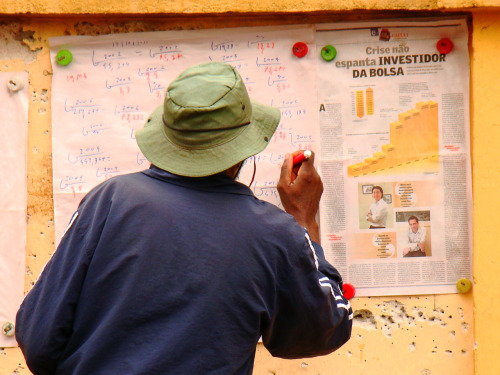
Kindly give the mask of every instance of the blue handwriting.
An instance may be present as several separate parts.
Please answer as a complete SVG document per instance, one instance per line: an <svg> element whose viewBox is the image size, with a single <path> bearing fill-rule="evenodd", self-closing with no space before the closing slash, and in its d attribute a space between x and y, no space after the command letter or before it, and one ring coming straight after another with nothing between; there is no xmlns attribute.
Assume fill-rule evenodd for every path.
<svg viewBox="0 0 500 375"><path fill-rule="evenodd" d="M87 127L83 127L82 130L82 135L84 136L93 135L97 135L101 133L102 131L110 129L108 128L104 128L104 124L102 123L98 123L100 124L92 124Z"/></svg>
<svg viewBox="0 0 500 375"><path fill-rule="evenodd" d="M256 66L258 67L262 66L277 65L281 65L281 64L278 57L273 58L269 58L265 57L260 60L262 61L259 61L259 57L257 57L256 60Z"/></svg>
<svg viewBox="0 0 500 375"><path fill-rule="evenodd" d="M158 55L173 53L181 53L182 51L183 50L179 50L177 45L169 46L170 45L166 45L164 46L159 46L156 50L150 49L150 57L154 57Z"/></svg>
<svg viewBox="0 0 500 375"><path fill-rule="evenodd" d="M71 112L75 115L81 115L83 119L86 115L90 115L95 114L101 111L101 105L94 104L94 99L90 98L92 99L87 100L77 99L74 105L68 105L66 98L65 101L65 112Z"/></svg>
<svg viewBox="0 0 500 375"><path fill-rule="evenodd" d="M120 173L120 172L117 165L113 167L103 167L101 171L100 167L98 167L96 171L96 177L100 178L101 177L109 178L111 175L115 175Z"/></svg>
<svg viewBox="0 0 500 375"><path fill-rule="evenodd" d="M82 175L80 176L65 176L60 182L60 189L63 190L71 186L76 185L83 184L86 182L83 180L83 176Z"/></svg>
<svg viewBox="0 0 500 375"><path fill-rule="evenodd" d="M113 60L120 60L125 59L125 56L122 56L121 51L114 53L105 53L102 59L103 60L97 60L95 54L95 50L93 50L92 55L92 62L94 66L98 66L99 64Z"/></svg>
<svg viewBox="0 0 500 375"><path fill-rule="evenodd" d="M275 83L280 82L286 82L287 80L287 78L283 76L278 74L274 80L271 75L270 77L269 75L268 80L268 86L273 86Z"/></svg>
<svg viewBox="0 0 500 375"><path fill-rule="evenodd" d="M131 77L129 76L127 77L122 78L118 77L115 77L114 81L112 80L111 84L107 79L106 82L106 88L109 89L120 86L128 85L132 83Z"/></svg>
<svg viewBox="0 0 500 375"><path fill-rule="evenodd" d="M146 163L149 161L143 156L142 155L142 154L138 152L137 155L136 159L137 163L137 165L143 165L141 164Z"/></svg>
<svg viewBox="0 0 500 375"><path fill-rule="evenodd" d="M211 46L211 50L214 51L222 51L226 52L230 50L233 50L237 45L237 44L231 41L227 42L216 43L212 41Z"/></svg>
<svg viewBox="0 0 500 375"><path fill-rule="evenodd" d="M141 77L145 75L148 76L152 73L156 73L161 72L166 70L166 67L163 65L159 67L148 67L144 70L146 71L141 71L141 68L138 69L138 75Z"/></svg>

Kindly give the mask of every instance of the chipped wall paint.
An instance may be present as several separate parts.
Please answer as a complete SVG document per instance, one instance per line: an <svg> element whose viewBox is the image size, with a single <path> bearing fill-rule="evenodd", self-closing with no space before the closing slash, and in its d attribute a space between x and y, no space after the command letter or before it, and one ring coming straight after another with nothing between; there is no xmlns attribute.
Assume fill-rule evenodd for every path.
<svg viewBox="0 0 500 375"><path fill-rule="evenodd" d="M499 303L493 299L500 287L496 281L500 257L495 250L494 234L497 230L488 213L490 209L497 210L498 200L495 194L500 181L499 169L490 162L498 157L497 142L500 125L495 115L500 97L500 76L495 64L499 53L495 46L500 37L500 10L474 10L471 56L472 151L474 196L474 273L475 285L473 293L462 295L449 295L371 298L355 298L352 302L355 313L353 335L349 343L329 356L296 360L283 360L271 357L262 345L258 347L254 371L255 375L334 374L396 374L407 375L474 374L483 375L500 373L500 366L496 362L496 339L500 334ZM273 15L274 9L269 5L265 14L245 15L177 16L140 18L95 16L42 18L30 17L19 18L7 17L0 19L0 71L27 70L30 76L29 86L30 94L28 143L28 228L25 290L29 290L54 250L52 187L50 98L56 94L51 91L52 70L49 59L48 38L57 35L95 35L111 33L218 27L252 26L267 24L295 24L333 21L343 19L396 16L392 14L367 12L327 13L302 13L286 15ZM0 374L30 374L19 349L0 349ZM438 3L416 2L416 9L422 10L439 8ZM70 3L62 0L60 8L51 2L44 3L56 13ZM376 1L375 5L380 9L395 9L383 1ZM0 5L0 11L10 4L14 7L14 0L8 0ZM430 14L426 12L400 14L401 16ZM41 6L37 1L25 3L32 7ZM459 9L467 8L469 3L465 2ZM366 4L360 8L373 9ZM323 10L331 9L322 3ZM431 4L428 8L417 4ZM303 10L314 10L305 6ZM80 13L73 9L71 13Z"/></svg>
<svg viewBox="0 0 500 375"><path fill-rule="evenodd" d="M295 374L315 374L328 375L340 373L355 374L395 374L408 375L473 374L473 342L471 325L473 320L470 295L458 303L456 295L446 296L421 296L392 299L388 298L360 298L353 301L355 312L353 335L350 342L336 352L326 357L286 361L270 357L263 348L259 348L256 364L257 374L261 375L276 374L282 375Z"/></svg>

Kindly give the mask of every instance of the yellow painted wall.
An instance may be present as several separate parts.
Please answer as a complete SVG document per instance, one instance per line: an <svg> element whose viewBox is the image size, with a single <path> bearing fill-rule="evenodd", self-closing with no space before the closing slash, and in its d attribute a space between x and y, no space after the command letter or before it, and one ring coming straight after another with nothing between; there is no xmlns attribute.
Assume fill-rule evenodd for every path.
<svg viewBox="0 0 500 375"><path fill-rule="evenodd" d="M493 216L500 210L496 187L500 185L498 141L500 133L500 121L497 117L500 98L500 71L498 67L500 31L500 1L438 1L342 0L334 2L327 0L296 1L288 0L264 0L252 2L178 0L108 1L87 0L82 7L72 0L44 1L3 0L0 4L0 71L29 71L28 185L27 252L25 290L29 290L54 250L51 150L51 125L50 102L55 93L51 92L51 71L48 42L50 36L83 34L94 35L108 33L273 24L298 24L373 17L418 16L435 15L439 10L470 11L472 16L471 59L471 122L474 211L474 292L464 295L440 295L405 297L355 298L352 303L355 314L354 329L351 341L335 353L325 357L292 361L273 358L259 345L254 371L255 375L334 374L400 374L405 375L500 374L497 340L500 335L500 308L498 272L500 253L496 248L496 221ZM19 348L0 349L0 375L29 374Z"/></svg>
<svg viewBox="0 0 500 375"><path fill-rule="evenodd" d="M245 13L303 12L326 11L381 10L449 10L475 8L495 7L500 5L499 0L355 0L296 0L265 0L236 2L232 0L217 0L213 1L205 0L130 0L126 1L116 0L103 1L97 0L88 0L77 2L73 0L60 0L56 1L34 0L29 1L17 0L3 0L0 6L0 13L9 14L31 13L35 14L73 14L77 15L100 14L175 14L185 13L190 14L222 13L226 12Z"/></svg>

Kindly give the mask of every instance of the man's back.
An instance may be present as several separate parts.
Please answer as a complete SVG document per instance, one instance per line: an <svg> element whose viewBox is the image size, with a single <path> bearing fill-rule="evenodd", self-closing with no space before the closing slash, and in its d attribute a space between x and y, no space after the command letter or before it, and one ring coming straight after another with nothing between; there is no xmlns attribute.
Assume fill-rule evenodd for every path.
<svg viewBox="0 0 500 375"><path fill-rule="evenodd" d="M338 290L341 280L334 268L324 263L320 254L320 267L333 281L326 292L318 279L315 251L305 232L293 218L270 204L257 200L248 188L223 175L200 178L183 178L154 167L147 171L115 178L99 186L84 199L54 258L47 266L46 273L35 286L36 297L28 298L18 316L18 326L23 333L19 338L22 347L26 342L28 364L60 374L251 374L256 343L261 335L272 354L289 357L326 354L344 343L350 337L349 305ZM24 321L32 314L38 316L43 326ZM338 329L334 338L324 331L334 326ZM318 317L316 308L323 309ZM299 320L304 327L296 327Z"/></svg>

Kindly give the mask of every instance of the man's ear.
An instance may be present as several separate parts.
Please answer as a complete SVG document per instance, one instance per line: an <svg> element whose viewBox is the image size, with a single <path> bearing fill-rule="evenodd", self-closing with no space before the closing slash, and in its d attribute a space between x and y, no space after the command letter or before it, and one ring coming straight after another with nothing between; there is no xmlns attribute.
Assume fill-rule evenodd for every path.
<svg viewBox="0 0 500 375"><path fill-rule="evenodd" d="M229 168L223 172L233 179L236 179L241 168L243 163L243 161L242 161L237 164Z"/></svg>

